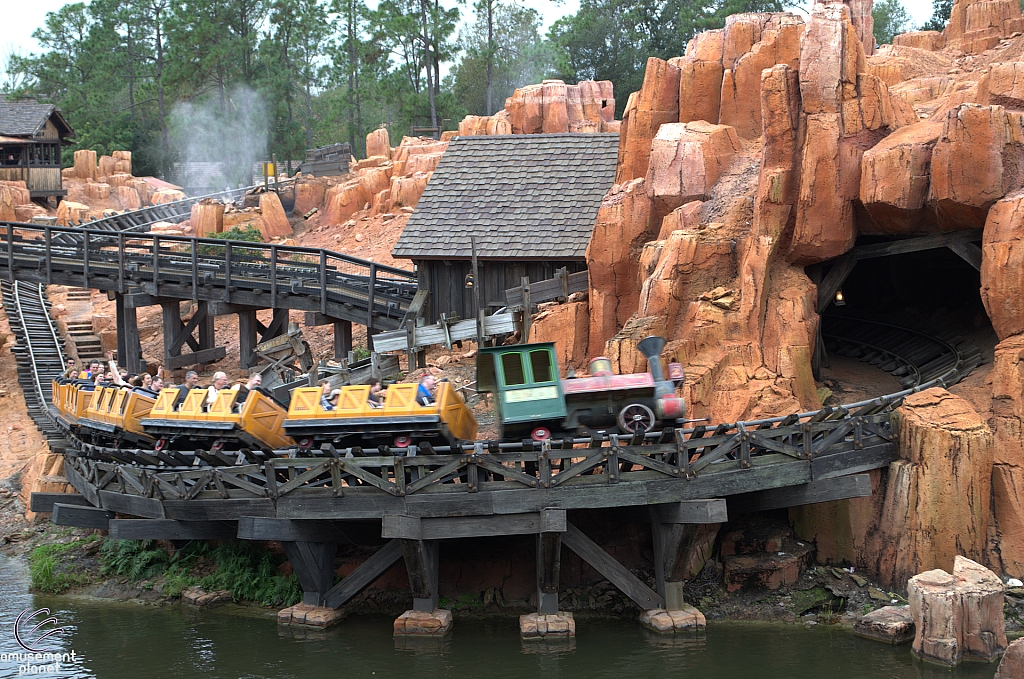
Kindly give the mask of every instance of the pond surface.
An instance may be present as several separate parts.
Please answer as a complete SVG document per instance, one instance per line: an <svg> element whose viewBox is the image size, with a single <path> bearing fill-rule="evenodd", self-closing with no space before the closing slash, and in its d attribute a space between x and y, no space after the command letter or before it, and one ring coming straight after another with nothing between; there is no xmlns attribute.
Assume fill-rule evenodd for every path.
<svg viewBox="0 0 1024 679"><path fill-rule="evenodd" d="M329 630L296 634L278 626L275 619L230 607L201 612L178 606L161 607L28 594L28 575L21 563L0 556L0 678L32 676L53 667L52 663L5 661L3 655L21 651L13 633L15 620L24 609L47 607L66 632L49 646L75 655L75 661L40 676L110 679L181 678L222 679L347 679L357 677L380 679L484 678L493 679L545 677L595 679L698 677L702 679L800 679L849 678L992 679L997 665L969 663L951 671L914 661L908 645L894 647L855 638L849 631L835 628L737 623L712 623L702 639L653 635L631 621L579 620L576 641L551 644L521 641L516 620L457 620L446 640L397 641L392 637L390 617L359 617L347 619Z"/></svg>

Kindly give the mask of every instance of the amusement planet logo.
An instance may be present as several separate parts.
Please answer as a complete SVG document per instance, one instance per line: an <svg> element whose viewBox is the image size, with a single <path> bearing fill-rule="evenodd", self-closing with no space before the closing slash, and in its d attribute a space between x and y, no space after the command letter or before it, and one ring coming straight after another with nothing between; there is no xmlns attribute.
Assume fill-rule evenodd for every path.
<svg viewBox="0 0 1024 679"><path fill-rule="evenodd" d="M59 626L58 620L51 615L48 607L35 610L25 609L19 614L14 624L14 635L16 643L24 650L7 653L0 653L0 662L18 663L18 676L45 675L59 675L62 671L61 664L68 665L77 662L78 657L74 651L62 652L52 646L53 640L66 634L65 628Z"/></svg>

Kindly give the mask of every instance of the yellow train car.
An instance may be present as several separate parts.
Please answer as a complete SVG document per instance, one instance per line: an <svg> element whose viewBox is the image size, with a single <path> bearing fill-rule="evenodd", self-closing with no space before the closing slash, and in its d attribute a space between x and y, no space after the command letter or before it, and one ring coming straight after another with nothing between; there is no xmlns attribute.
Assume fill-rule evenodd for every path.
<svg viewBox="0 0 1024 679"><path fill-rule="evenodd" d="M391 384L384 393L384 406L376 407L369 402L370 386L346 386L342 388L336 407L327 411L321 406L321 388L299 388L293 391L287 419L283 429L305 449L328 442L344 447L375 448L382 445L403 449L412 444L450 445L475 439L478 425L472 413L449 382L438 383L435 403L424 407L416 402L417 384Z"/></svg>
<svg viewBox="0 0 1024 679"><path fill-rule="evenodd" d="M148 414L138 419L138 424L147 435L158 437L167 445L176 448L183 446L189 448L206 445L217 449L251 447L269 451L294 445L294 441L284 433L282 425L287 412L271 398L260 391L250 391L244 403L237 404L238 388L220 390L212 406L205 408L207 389L193 389L187 394L179 409L174 407L179 395L178 389L163 389Z"/></svg>

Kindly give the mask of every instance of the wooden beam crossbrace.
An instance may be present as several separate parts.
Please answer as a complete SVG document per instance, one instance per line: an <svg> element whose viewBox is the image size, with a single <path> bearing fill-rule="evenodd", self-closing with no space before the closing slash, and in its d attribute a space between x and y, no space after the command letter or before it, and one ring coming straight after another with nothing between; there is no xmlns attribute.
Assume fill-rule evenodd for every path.
<svg viewBox="0 0 1024 679"><path fill-rule="evenodd" d="M344 604L387 571L397 560L403 556L402 541L394 538L387 543L360 565L351 573L325 593L322 605L331 608L338 608Z"/></svg>
<svg viewBox="0 0 1024 679"><path fill-rule="evenodd" d="M664 598L641 581L632 573L570 522L566 531L562 536L562 542L644 610L663 608L665 604Z"/></svg>
<svg viewBox="0 0 1024 679"><path fill-rule="evenodd" d="M316 606L325 605L326 596L333 586L333 567L337 544L336 542L284 541L282 545L303 590L303 603Z"/></svg>
<svg viewBox="0 0 1024 679"><path fill-rule="evenodd" d="M72 526L92 529L107 530L110 520L114 518L115 512L95 507L89 507L78 505L55 503L52 510L51 521L54 525Z"/></svg>

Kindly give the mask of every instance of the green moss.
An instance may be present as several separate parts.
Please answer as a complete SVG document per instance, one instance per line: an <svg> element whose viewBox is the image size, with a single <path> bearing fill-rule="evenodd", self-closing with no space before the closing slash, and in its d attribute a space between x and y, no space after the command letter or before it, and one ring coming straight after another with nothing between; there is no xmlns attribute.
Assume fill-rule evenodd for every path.
<svg viewBox="0 0 1024 679"><path fill-rule="evenodd" d="M73 587L88 584L92 579L87 571L83 554L77 554L85 546L98 540L96 535L68 542L42 545L33 549L29 556L29 568L31 587L33 591L58 594L64 592Z"/></svg>

